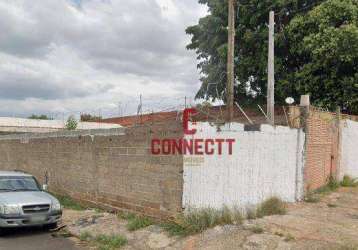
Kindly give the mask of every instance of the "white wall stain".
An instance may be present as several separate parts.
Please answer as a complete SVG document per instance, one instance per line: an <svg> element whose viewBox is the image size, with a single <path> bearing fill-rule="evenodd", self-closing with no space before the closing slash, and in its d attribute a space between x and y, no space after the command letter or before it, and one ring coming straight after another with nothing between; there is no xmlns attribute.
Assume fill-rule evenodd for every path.
<svg viewBox="0 0 358 250"><path fill-rule="evenodd" d="M197 132L194 136L185 136L186 139L199 138L232 138L236 140L232 155L227 155L227 145L223 146L223 155L184 156L184 176L183 199L183 208L222 208L223 206L244 208L253 206L273 196L277 196L288 202L293 202L303 197L303 167L304 133L300 130L283 127L272 127L268 125L261 125L261 131L250 132L244 131L244 126L236 123L224 127L219 131L208 123L196 123ZM192 166L189 159L193 157L203 158Z"/></svg>

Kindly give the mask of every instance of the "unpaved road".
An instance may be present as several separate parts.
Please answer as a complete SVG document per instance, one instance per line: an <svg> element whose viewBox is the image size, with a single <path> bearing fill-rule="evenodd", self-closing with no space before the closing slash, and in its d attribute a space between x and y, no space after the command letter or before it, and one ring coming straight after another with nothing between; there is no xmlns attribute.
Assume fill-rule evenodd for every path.
<svg viewBox="0 0 358 250"><path fill-rule="evenodd" d="M74 235L78 235L82 232L89 232L93 235L104 234L119 234L124 236L128 239L128 243L122 250L148 250L152 249L169 250L230 250L234 249L255 250L284 250L288 249L297 250L313 249L318 250L358 250L358 188L342 188L336 192L326 195L319 203L303 203L291 204L286 215L269 216L261 219L245 221L243 225L236 225L218 226L199 234L184 238L169 237L159 226L155 225L133 232L126 230L126 222L118 219L115 215L88 210L84 211L64 210L64 221L68 226L69 231ZM19 249L42 250L48 249L52 250L67 249L71 250L88 249L89 246L81 248L70 240L63 238L53 238L49 233L41 231L23 231L0 238L0 250L15 250ZM261 228L260 233L255 232L255 228Z"/></svg>
<svg viewBox="0 0 358 250"><path fill-rule="evenodd" d="M61 237L53 237L50 233L38 228L28 228L26 229L12 230L8 232L3 236L0 237L0 250L80 250L81 248L75 245L75 243L69 239Z"/></svg>

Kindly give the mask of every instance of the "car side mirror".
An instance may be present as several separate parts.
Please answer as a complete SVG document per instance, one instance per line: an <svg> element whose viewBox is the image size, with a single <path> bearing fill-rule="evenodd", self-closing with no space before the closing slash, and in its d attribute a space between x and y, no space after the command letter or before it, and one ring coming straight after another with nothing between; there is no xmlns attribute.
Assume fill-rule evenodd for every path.
<svg viewBox="0 0 358 250"><path fill-rule="evenodd" d="M42 186L42 190L45 191L49 190L48 189L48 185L47 184L43 184Z"/></svg>

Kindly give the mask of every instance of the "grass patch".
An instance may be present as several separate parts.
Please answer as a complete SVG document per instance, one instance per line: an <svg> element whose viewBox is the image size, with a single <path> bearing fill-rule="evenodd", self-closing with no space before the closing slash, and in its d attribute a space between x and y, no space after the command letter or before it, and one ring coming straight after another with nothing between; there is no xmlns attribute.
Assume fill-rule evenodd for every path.
<svg viewBox="0 0 358 250"><path fill-rule="evenodd" d="M333 208L337 207L337 205L336 204L328 203L327 205L328 207Z"/></svg>
<svg viewBox="0 0 358 250"><path fill-rule="evenodd" d="M275 232L274 235L276 235L280 237L283 237L285 235L281 232Z"/></svg>
<svg viewBox="0 0 358 250"><path fill-rule="evenodd" d="M328 186L331 191L335 191L336 190L340 187L340 183L333 177L331 176L329 179L327 186Z"/></svg>
<svg viewBox="0 0 358 250"><path fill-rule="evenodd" d="M290 235L292 234L287 234L284 240L285 241L287 242L295 240L294 236Z"/></svg>
<svg viewBox="0 0 358 250"><path fill-rule="evenodd" d="M340 184L342 185L340 186L347 187L357 187L358 185L358 183L357 178L354 178L354 179L349 176L344 176L343 179Z"/></svg>
<svg viewBox="0 0 358 250"><path fill-rule="evenodd" d="M153 220L149 218L144 216L140 216L133 213L125 212L121 212L116 216L121 219L127 220L128 222L126 226L126 228L130 231L135 231L139 229L144 228L153 224L154 224Z"/></svg>
<svg viewBox="0 0 358 250"><path fill-rule="evenodd" d="M112 250L117 249L127 244L127 240L124 236L118 235L113 235L109 236L105 235L100 235L95 238L95 242L98 247L99 250Z"/></svg>
<svg viewBox="0 0 358 250"><path fill-rule="evenodd" d="M320 197L316 193L309 191L306 196L305 195L304 201L310 203L318 203L320 201Z"/></svg>
<svg viewBox="0 0 358 250"><path fill-rule="evenodd" d="M135 231L139 229L144 228L153 224L153 222L150 218L142 216L136 216L132 219L128 220L128 224L126 226L129 231Z"/></svg>
<svg viewBox="0 0 358 250"><path fill-rule="evenodd" d="M329 177L328 182L325 186L321 187L316 190L315 191L316 194L327 194L333 192L331 191L335 191L339 188L340 184L333 176Z"/></svg>
<svg viewBox="0 0 358 250"><path fill-rule="evenodd" d="M285 203L280 199L276 197L273 197L263 202L257 209L256 213L257 217L261 218L265 216L274 215L282 215L286 214L287 211L286 210Z"/></svg>
<svg viewBox="0 0 358 250"><path fill-rule="evenodd" d="M221 210L212 209L210 208L206 209L194 210L186 214L181 214L176 217L170 221L165 223L161 224L162 228L169 232L170 235L181 236L185 236L202 232L208 228L212 228L218 225L233 224L238 224L242 223L243 219L241 212L237 209L230 210L230 209L226 207Z"/></svg>
<svg viewBox="0 0 358 250"><path fill-rule="evenodd" d="M328 182L326 185L319 188L313 191L308 190L307 194L304 199L305 202L316 203L320 201L322 195L325 195L337 190L341 185L333 176L329 177Z"/></svg>
<svg viewBox="0 0 358 250"><path fill-rule="evenodd" d="M260 226L256 226L252 228L251 231L256 234L262 234L264 232L263 228L259 227Z"/></svg>
<svg viewBox="0 0 358 250"><path fill-rule="evenodd" d="M358 245L357 245L350 243L346 243L342 245L338 248L336 249L339 250L356 250L358 249Z"/></svg>
<svg viewBox="0 0 358 250"><path fill-rule="evenodd" d="M88 231L83 231L85 232L81 232L79 236L79 239L82 241L91 241L93 237L92 236Z"/></svg>
<svg viewBox="0 0 358 250"><path fill-rule="evenodd" d="M126 212L119 212L117 215L118 218L128 220L134 219L136 216L134 213Z"/></svg>
<svg viewBox="0 0 358 250"><path fill-rule="evenodd" d="M86 209L87 208L83 206L74 200L70 197L68 196L58 195L54 195L59 201L63 207L74 210L81 211Z"/></svg>
<svg viewBox="0 0 358 250"><path fill-rule="evenodd" d="M246 218L249 220L256 219L257 218L256 213L256 211L251 209L252 210L248 210L246 214Z"/></svg>
<svg viewBox="0 0 358 250"><path fill-rule="evenodd" d="M94 245L100 250L113 250L118 249L126 244L127 244L127 239L124 237L120 235L113 235L109 236L105 235L98 235L97 237L93 237L89 232L85 231L80 234L79 238L81 241L85 241L90 243Z"/></svg>

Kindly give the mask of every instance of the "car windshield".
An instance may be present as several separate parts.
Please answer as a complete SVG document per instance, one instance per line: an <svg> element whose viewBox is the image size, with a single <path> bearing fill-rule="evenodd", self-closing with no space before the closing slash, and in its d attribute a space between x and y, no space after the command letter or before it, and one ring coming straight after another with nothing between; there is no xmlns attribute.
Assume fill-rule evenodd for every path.
<svg viewBox="0 0 358 250"><path fill-rule="evenodd" d="M38 184L34 177L28 176L0 176L0 192L22 191L40 191L39 185Z"/></svg>

